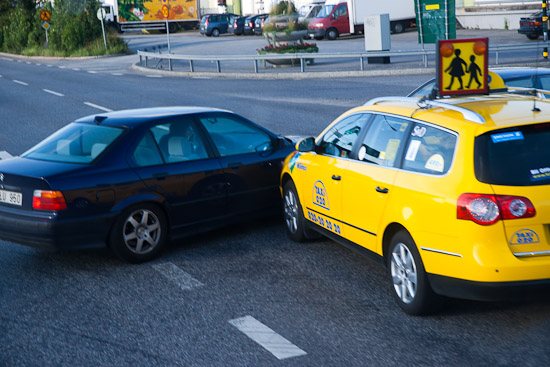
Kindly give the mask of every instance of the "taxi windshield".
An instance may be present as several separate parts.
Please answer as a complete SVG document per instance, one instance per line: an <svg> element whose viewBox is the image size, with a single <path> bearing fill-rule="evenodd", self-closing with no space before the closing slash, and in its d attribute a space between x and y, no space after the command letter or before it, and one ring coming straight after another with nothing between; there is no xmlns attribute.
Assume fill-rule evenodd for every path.
<svg viewBox="0 0 550 367"><path fill-rule="evenodd" d="M325 7L324 5L318 14L317 13L317 18L328 18L331 14L335 6L336 5L325 5Z"/></svg>
<svg viewBox="0 0 550 367"><path fill-rule="evenodd" d="M475 169L476 177L482 182L490 184L514 186L525 186L546 185L550 184L550 123L543 123L534 125L522 126L493 131L487 133L476 138L475 147Z"/></svg>
<svg viewBox="0 0 550 367"><path fill-rule="evenodd" d="M40 160L70 163L90 163L96 158L121 135L123 129L113 127L79 123L71 123L47 138L46 139L23 154L22 157Z"/></svg>

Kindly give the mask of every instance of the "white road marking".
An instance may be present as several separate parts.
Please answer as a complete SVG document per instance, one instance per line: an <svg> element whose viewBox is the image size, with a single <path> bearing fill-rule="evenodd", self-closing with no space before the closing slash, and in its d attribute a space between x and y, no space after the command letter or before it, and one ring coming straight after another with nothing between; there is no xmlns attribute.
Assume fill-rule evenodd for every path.
<svg viewBox="0 0 550 367"><path fill-rule="evenodd" d="M64 95L64 94L56 92L51 90L45 89L43 89L43 91L57 96L63 97Z"/></svg>
<svg viewBox="0 0 550 367"><path fill-rule="evenodd" d="M162 75L145 75L146 77L151 78L162 78Z"/></svg>
<svg viewBox="0 0 550 367"><path fill-rule="evenodd" d="M190 290L194 288L204 286L204 284L199 281L195 279L190 275L182 270L174 264L170 262L165 263L153 265L152 267L168 279L172 281L176 284L183 290Z"/></svg>
<svg viewBox="0 0 550 367"><path fill-rule="evenodd" d="M58 68L63 69L67 68L64 66L58 66Z"/></svg>
<svg viewBox="0 0 550 367"><path fill-rule="evenodd" d="M79 71L82 69L76 68L71 69L74 71Z"/></svg>
<svg viewBox="0 0 550 367"><path fill-rule="evenodd" d="M271 353L280 360L299 356L306 355L307 353L293 344L289 341L272 330L251 316L247 316L240 318L228 321L234 326L246 335Z"/></svg>
<svg viewBox="0 0 550 367"><path fill-rule="evenodd" d="M7 159L12 157L12 155L6 151L0 151L0 160Z"/></svg>
<svg viewBox="0 0 550 367"><path fill-rule="evenodd" d="M14 82L21 85L28 86L29 84L25 82L17 80L13 80L13 82Z"/></svg>
<svg viewBox="0 0 550 367"><path fill-rule="evenodd" d="M34 65L41 66L43 64L37 63Z"/></svg>
<svg viewBox="0 0 550 367"><path fill-rule="evenodd" d="M121 73L111 73L111 75L116 76L121 76L125 74Z"/></svg>
<svg viewBox="0 0 550 367"><path fill-rule="evenodd" d="M12 59L4 57L1 57L1 59L8 61L15 61Z"/></svg>
<svg viewBox="0 0 550 367"><path fill-rule="evenodd" d="M53 65L49 64L45 66L49 67L53 67Z"/></svg>
<svg viewBox="0 0 550 367"><path fill-rule="evenodd" d="M111 112L114 110L105 107L94 104L90 102L84 102L84 104L97 109L107 112Z"/></svg>
<svg viewBox="0 0 550 367"><path fill-rule="evenodd" d="M91 70L89 70L88 73L93 74L97 74L97 71Z"/></svg>
<svg viewBox="0 0 550 367"><path fill-rule="evenodd" d="M33 64L29 61L27 61L26 64L31 65L29 64Z"/></svg>

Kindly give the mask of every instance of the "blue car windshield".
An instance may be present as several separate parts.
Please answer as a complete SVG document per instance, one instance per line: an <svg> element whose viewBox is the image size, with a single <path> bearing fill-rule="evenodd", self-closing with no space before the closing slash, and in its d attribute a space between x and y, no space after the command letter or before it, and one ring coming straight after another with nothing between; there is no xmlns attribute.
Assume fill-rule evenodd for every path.
<svg viewBox="0 0 550 367"><path fill-rule="evenodd" d="M328 18L331 14L335 6L336 5L324 5L320 11L317 15L317 18Z"/></svg>
<svg viewBox="0 0 550 367"><path fill-rule="evenodd" d="M22 157L40 160L70 163L90 163L95 159L113 143L122 133L123 129L114 127L95 125L96 124L71 123L53 134L23 154Z"/></svg>

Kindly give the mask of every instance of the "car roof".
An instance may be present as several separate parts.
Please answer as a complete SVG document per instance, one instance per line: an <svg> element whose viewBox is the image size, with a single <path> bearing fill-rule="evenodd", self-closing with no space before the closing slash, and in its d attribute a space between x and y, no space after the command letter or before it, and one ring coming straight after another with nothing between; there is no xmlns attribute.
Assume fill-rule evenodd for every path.
<svg viewBox="0 0 550 367"><path fill-rule="evenodd" d="M550 68L519 67L517 68L490 68L490 70L496 73L503 78L504 81L511 78L522 77L536 75L550 75Z"/></svg>
<svg viewBox="0 0 550 367"><path fill-rule="evenodd" d="M550 101L531 96L503 93L501 94L458 97L441 100L420 100L416 98L398 97L382 97L369 101L365 106L357 108L355 112L371 110L404 116L432 123L457 131L468 129L475 129L480 134L491 130L530 124L550 122ZM534 112L534 106L541 111Z"/></svg>
<svg viewBox="0 0 550 367"><path fill-rule="evenodd" d="M101 123L116 126L133 127L148 121L157 120L179 116L201 113L214 112L227 112L232 113L231 111L214 108L202 107L173 106L169 107L158 107L152 108L130 109L111 112L105 112L84 117L77 120L74 122Z"/></svg>

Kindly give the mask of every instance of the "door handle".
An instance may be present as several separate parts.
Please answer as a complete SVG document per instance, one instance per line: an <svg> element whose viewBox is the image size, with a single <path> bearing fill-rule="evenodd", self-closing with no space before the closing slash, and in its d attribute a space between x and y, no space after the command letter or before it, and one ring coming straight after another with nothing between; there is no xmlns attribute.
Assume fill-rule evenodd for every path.
<svg viewBox="0 0 550 367"><path fill-rule="evenodd" d="M338 181L342 180L341 179L341 176L333 175L332 174L332 179Z"/></svg>
<svg viewBox="0 0 550 367"><path fill-rule="evenodd" d="M387 188L382 188L378 186L376 187L376 191L380 193L384 193L384 194L389 192L389 189Z"/></svg>
<svg viewBox="0 0 550 367"><path fill-rule="evenodd" d="M159 173L153 174L153 178L156 178L158 180L162 180L166 179L166 177L170 174L167 172L163 172Z"/></svg>

